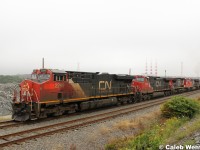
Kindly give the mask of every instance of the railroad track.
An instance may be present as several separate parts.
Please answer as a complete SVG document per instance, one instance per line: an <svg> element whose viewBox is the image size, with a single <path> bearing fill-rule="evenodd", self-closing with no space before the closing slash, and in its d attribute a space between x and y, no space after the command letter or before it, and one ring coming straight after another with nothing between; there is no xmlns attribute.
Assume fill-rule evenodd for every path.
<svg viewBox="0 0 200 150"><path fill-rule="evenodd" d="M57 120L62 118L66 118L66 117L68 118L74 116L85 114L89 114L95 112L97 112L97 110L88 110L84 112L78 112L74 114L68 114L67 116L65 115L53 117L41 119L36 120L32 120L25 122L14 122L11 120L3 122L0 122L0 129L5 129L9 128L16 127L23 125L30 125L40 123L49 121L53 120ZM98 109L100 110L103 111L101 110L105 110L108 108L100 108L102 109ZM113 107L109 107L109 108L113 109L111 108L115 108L118 106L111 106ZM182 95L187 93L183 93L181 94L176 94L178 95ZM171 96L166 97L169 98L173 96L175 95L173 95ZM197 91L193 91L193 92L197 92L198 93ZM189 93L191 93L190 91Z"/></svg>
<svg viewBox="0 0 200 150"><path fill-rule="evenodd" d="M32 120L25 122L15 122L11 120L10 121L0 122L0 129L5 129L9 128L16 127L23 125L31 125L43 122L45 122L53 120L57 120L63 118L74 116L74 114L70 114L72 115L63 116L65 115L61 116L58 116L54 117L46 118L39 120Z"/></svg>
<svg viewBox="0 0 200 150"><path fill-rule="evenodd" d="M13 120L10 120L6 121L0 122L0 129L1 129L8 126L8 127L13 125L17 123L12 121Z"/></svg>
<svg viewBox="0 0 200 150"><path fill-rule="evenodd" d="M113 118L128 114L129 113L138 111L143 109L152 107L156 105L159 105L163 103L171 97L165 97L159 99L138 103L128 108L123 108L109 112L99 114L74 120L72 120L64 122L54 124L36 128L31 129L18 132L0 136L0 140L5 142L0 143L0 147L4 147L9 146L13 144L17 144L23 142L37 138L47 136L56 133L61 132L65 132L71 130L73 130L93 124L106 121L107 120L113 119ZM187 93L181 94L179 95L189 96L200 92L199 89L198 91L189 92Z"/></svg>
<svg viewBox="0 0 200 150"><path fill-rule="evenodd" d="M12 121L0 122L0 129L4 129L12 127L16 127L22 124L23 123L15 122L11 120Z"/></svg>
<svg viewBox="0 0 200 150"><path fill-rule="evenodd" d="M0 122L0 126L3 125L8 124L13 121L11 120L7 121L4 121Z"/></svg>

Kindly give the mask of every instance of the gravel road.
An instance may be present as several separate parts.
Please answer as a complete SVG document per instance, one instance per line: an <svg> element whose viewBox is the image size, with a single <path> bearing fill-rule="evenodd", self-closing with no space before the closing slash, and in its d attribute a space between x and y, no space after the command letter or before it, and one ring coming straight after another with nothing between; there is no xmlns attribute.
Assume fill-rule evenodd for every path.
<svg viewBox="0 0 200 150"><path fill-rule="evenodd" d="M93 124L89 126L79 129L72 131L65 132L59 133L45 137L23 143L20 145L14 145L3 149L10 150L26 149L31 150L69 150L67 149L76 150L93 150L104 149L105 145L110 141L114 139L125 137L129 137L127 136L132 135L137 131L137 128L124 128L122 127L121 129L119 124L125 123L123 124L125 127L127 120L135 120L151 113L154 112L158 111L160 107L158 106L154 106L154 107L143 110L133 113L115 118L112 119L101 123ZM13 128L11 129L17 131L24 130L30 128L34 127L33 126L37 127L57 122L63 121L63 119L57 119L59 120L54 120L47 122L31 125L22 126L17 128ZM86 114L79 116L74 116L67 119L71 120L69 119L74 119L91 115L92 114ZM0 130L0 134L3 134L11 132L9 129L5 131ZM193 98L197 98L200 97L200 93L189 97ZM96 111L98 112L93 112L93 114L97 114L102 112L100 111ZM105 111L109 111L109 109L107 110L103 110L105 113ZM130 107L128 106L122 106L125 107ZM115 108L113 109L117 109L119 108Z"/></svg>

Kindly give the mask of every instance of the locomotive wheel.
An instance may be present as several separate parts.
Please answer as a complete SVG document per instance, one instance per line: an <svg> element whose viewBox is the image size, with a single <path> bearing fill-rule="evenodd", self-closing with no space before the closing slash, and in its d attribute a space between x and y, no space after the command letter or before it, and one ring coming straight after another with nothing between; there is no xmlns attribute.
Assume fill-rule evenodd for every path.
<svg viewBox="0 0 200 150"><path fill-rule="evenodd" d="M150 100L151 98L151 96L149 95L147 95L147 100Z"/></svg>

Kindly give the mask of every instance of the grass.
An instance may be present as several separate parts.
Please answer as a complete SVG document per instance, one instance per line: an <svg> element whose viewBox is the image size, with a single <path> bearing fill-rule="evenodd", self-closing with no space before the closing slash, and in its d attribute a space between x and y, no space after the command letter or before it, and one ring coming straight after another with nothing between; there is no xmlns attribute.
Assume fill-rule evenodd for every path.
<svg viewBox="0 0 200 150"><path fill-rule="evenodd" d="M129 120L125 120L123 121L122 121L117 124L115 124L115 128L117 128L123 131L127 130L128 129L135 128L135 124L131 123Z"/></svg>
<svg viewBox="0 0 200 150"><path fill-rule="evenodd" d="M160 113L160 111L157 111L150 113L139 118L129 120L125 120L118 122L117 123L113 125L113 129L120 130L124 131L132 129L137 129L135 130L141 131L148 127L152 122L156 122L157 121L157 117Z"/></svg>
<svg viewBox="0 0 200 150"><path fill-rule="evenodd" d="M149 124L149 122L156 122L157 116L160 115L160 111L156 110L158 111L155 111L136 119L127 120L123 120L115 123L110 126L104 126L106 125L101 126L99 130L100 134L105 135L105 136L110 134L111 133L121 131L125 132L127 131L134 130L141 131L145 129L146 128L148 128ZM113 140L115 140L114 138Z"/></svg>
<svg viewBox="0 0 200 150"><path fill-rule="evenodd" d="M200 114L198 114L200 113L196 114L194 118L190 121L185 124L175 132L173 136L169 138L166 142L169 143L176 143L185 138L185 137L189 137L196 131L200 130ZM200 98L199 96L196 100L200 103Z"/></svg>
<svg viewBox="0 0 200 150"><path fill-rule="evenodd" d="M103 135L107 134L111 132L111 129L108 127L104 125L104 127L103 125L100 129L100 133Z"/></svg>
<svg viewBox="0 0 200 150"><path fill-rule="evenodd" d="M154 117L154 115L145 116L139 120L138 121L134 120L130 121L126 120L121 122L114 126L123 131L132 128L137 128L138 130L137 135L135 135L128 137L119 139L115 139L109 142L109 144L105 146L107 150L119 150L117 149L123 150L132 149L139 150L146 149L151 150L158 149L158 146L161 145L172 144L170 145L176 144L185 138L186 139L180 144L185 145L194 145L195 141L194 140L190 138L186 138L184 137L189 137L197 131L200 130L200 115L197 111L196 113L192 119L187 117L180 117L165 118L161 113L157 113ZM200 97L196 99L198 100L196 101L200 102ZM179 100L178 103L180 103Z"/></svg>
<svg viewBox="0 0 200 150"><path fill-rule="evenodd" d="M113 124L112 129L107 129L106 127L103 131L106 129L106 131L115 132L117 132L119 130L125 132L129 130L135 130L135 136L128 137L125 135L120 139L111 139L106 147L106 149L116 149L124 147L126 147L127 142L132 141L135 137L136 136L141 133L146 129L150 129L152 125L158 122L161 123L163 122L163 119L158 117L159 116L161 116L161 112L159 111L155 111L150 113L149 113L146 115L137 119L128 120L124 120L117 123ZM105 133L104 131L103 133Z"/></svg>
<svg viewBox="0 0 200 150"><path fill-rule="evenodd" d="M185 137L189 137L196 131L200 130L200 115L196 115L198 116L195 116L195 118L189 122L188 122L182 126L182 127L175 132L174 135L167 140L166 143L176 143L185 138Z"/></svg>
<svg viewBox="0 0 200 150"><path fill-rule="evenodd" d="M189 139L187 140L182 144L185 145L195 145L195 143L196 145L195 140Z"/></svg>
<svg viewBox="0 0 200 150"><path fill-rule="evenodd" d="M167 121L163 124L159 124L159 125L156 123L151 124L150 128L144 129L146 130L139 134L135 137L125 139L122 141L116 143L116 141L113 143L108 144L106 147L107 150L111 150L122 149L122 150L129 149L138 150L147 149L151 150L158 149L158 146L163 144L167 138L171 136L177 128L178 128L187 121L185 120L187 119L182 119L173 118L166 120Z"/></svg>

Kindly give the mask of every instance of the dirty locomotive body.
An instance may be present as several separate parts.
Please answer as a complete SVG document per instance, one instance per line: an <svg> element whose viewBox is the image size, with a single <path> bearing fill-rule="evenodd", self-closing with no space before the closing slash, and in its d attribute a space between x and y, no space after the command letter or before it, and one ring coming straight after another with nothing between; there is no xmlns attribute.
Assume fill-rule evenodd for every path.
<svg viewBox="0 0 200 150"><path fill-rule="evenodd" d="M85 72L67 71L48 69L39 69L33 71L32 75L30 80L24 80L20 85L20 93L15 92L15 95L13 101L13 119L17 121L24 121L28 120L41 118L45 118L49 116L56 116L69 113L102 107L114 105L118 105L128 103L133 103L150 99L158 95L170 95L174 93L178 93L191 90L198 89L200 85L198 79L172 78L151 77L141 76L120 75L104 73L100 74L97 72ZM18 101L18 97L20 97Z"/></svg>

